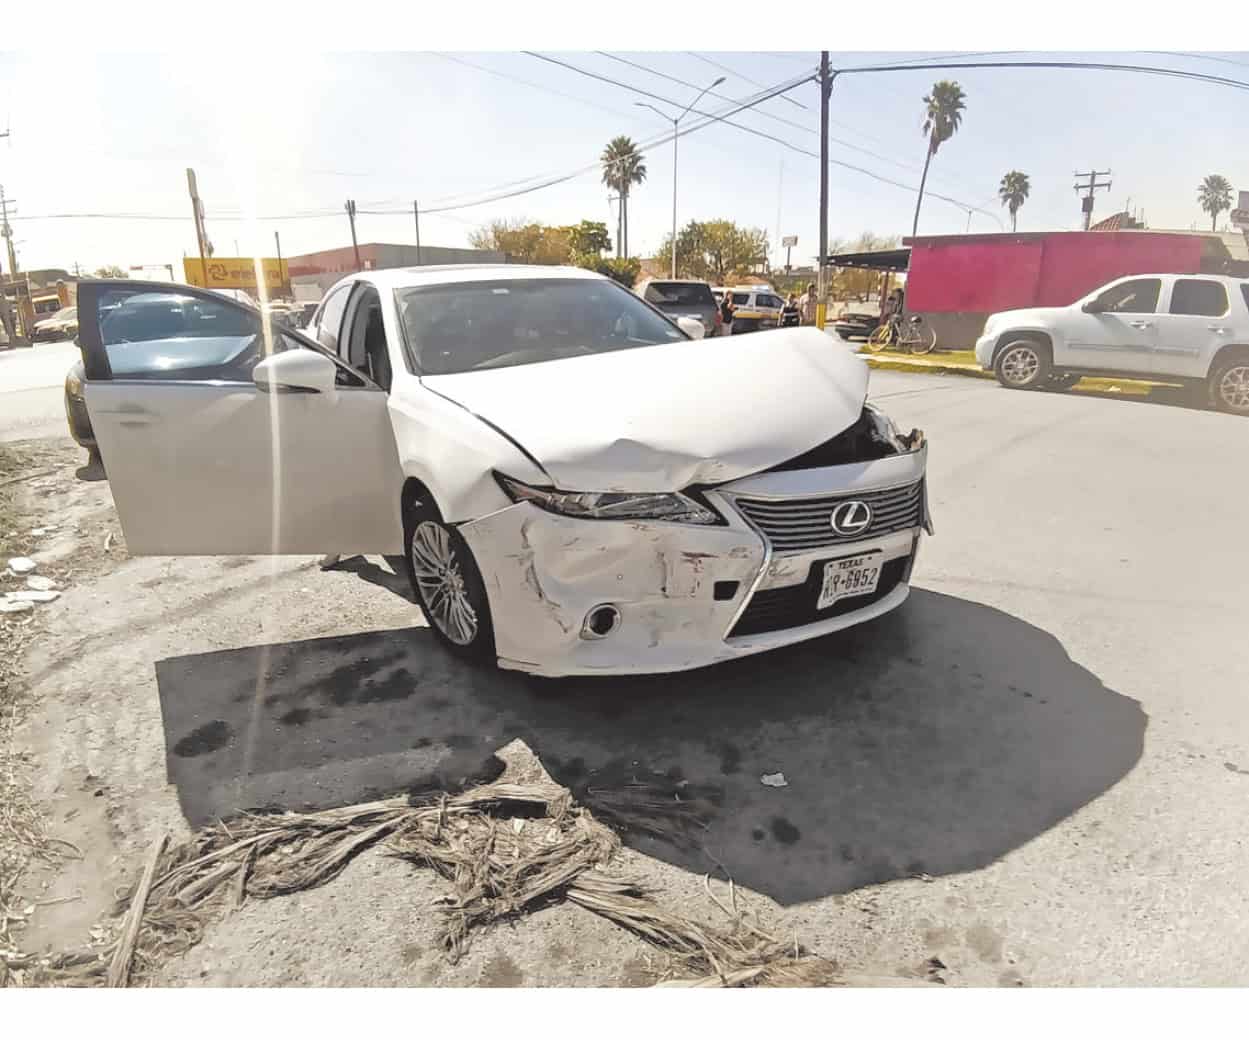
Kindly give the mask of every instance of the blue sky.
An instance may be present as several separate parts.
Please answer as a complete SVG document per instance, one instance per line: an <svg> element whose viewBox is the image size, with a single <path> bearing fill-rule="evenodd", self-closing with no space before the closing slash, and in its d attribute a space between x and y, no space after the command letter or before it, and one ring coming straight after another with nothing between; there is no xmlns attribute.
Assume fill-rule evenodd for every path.
<svg viewBox="0 0 1249 1040"><path fill-rule="evenodd" d="M360 241L412 241L411 199L431 207L470 201L503 185L592 166L609 137L622 133L643 141L663 133L664 121L633 102L649 99L520 53L311 54L300 52L242 60L236 74L207 73L188 55L83 55L50 73L44 55L0 55L0 119L7 118L13 136L0 144L0 182L19 205L14 234L23 268L175 263L195 248L184 169L196 168L218 254L272 252L273 230L280 230L284 255L351 244L343 202L354 197L360 210L399 209L399 216L359 214ZM1209 227L1194 198L1203 175L1222 172L1238 189L1249 189L1249 93L1196 82L1101 71L956 70L844 76L835 85L831 117L832 157L914 187L923 162L922 97L936 78L956 78L969 98L962 129L934 159L929 188L996 215L971 214L971 231L995 231L1010 224L995 195L1002 173L1017 167L1031 176L1032 196L1019 215L1020 231L1077 228L1081 220L1072 171L1111 168L1113 189L1097 196L1097 217L1122 209L1129 198L1155 228ZM800 238L795 263L815 254L818 229L818 159L719 123L680 139L678 220L725 218ZM564 183L498 202L423 217L422 240L428 245L464 245L471 229L490 219L523 217L551 223L615 219L596 170ZM698 108L709 112L815 67L818 53L698 52L732 74L686 52L612 53L698 86L729 76ZM909 233L915 193L834 165L830 175L830 237L847 240L862 231ZM647 153L649 176L630 201L630 242L633 253L653 254L671 224L672 145ZM777 98L733 120L818 153L818 92L808 83L790 95L806 108ZM697 91L593 52L542 52L685 105ZM1217 59L1141 53L1025 55L1160 64L1249 81L1249 53L1219 52ZM967 210L931 197L925 202L920 233L957 233L968 229ZM834 54L833 67L922 57L922 52ZM24 219L91 212L175 219Z"/></svg>

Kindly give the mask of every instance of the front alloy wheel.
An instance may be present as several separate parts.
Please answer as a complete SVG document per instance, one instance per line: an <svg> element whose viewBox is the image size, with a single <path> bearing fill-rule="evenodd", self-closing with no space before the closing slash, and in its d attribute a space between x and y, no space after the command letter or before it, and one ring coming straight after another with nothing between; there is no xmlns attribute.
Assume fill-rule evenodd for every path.
<svg viewBox="0 0 1249 1040"><path fill-rule="evenodd" d="M1049 358L1045 349L1037 341L1027 339L1010 342L1000 352L994 365L996 377L1001 385L1013 389L1033 389L1047 382L1050 374Z"/></svg>
<svg viewBox="0 0 1249 1040"><path fill-rule="evenodd" d="M492 625L483 582L468 545L457 531L444 523L434 510L419 504L408 521L408 566L415 596L434 633L448 649L462 657L487 659L494 655Z"/></svg>

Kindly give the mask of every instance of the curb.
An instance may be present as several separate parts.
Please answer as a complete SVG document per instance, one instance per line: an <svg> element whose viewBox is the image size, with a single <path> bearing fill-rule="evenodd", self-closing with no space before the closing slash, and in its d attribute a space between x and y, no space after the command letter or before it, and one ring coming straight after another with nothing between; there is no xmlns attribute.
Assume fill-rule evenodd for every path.
<svg viewBox="0 0 1249 1040"><path fill-rule="evenodd" d="M956 363L946 363L938 361L930 361L913 358L891 357L860 353L870 368L876 369L898 371L924 372L940 374L952 374L981 379L995 379L994 375L977 367Z"/></svg>

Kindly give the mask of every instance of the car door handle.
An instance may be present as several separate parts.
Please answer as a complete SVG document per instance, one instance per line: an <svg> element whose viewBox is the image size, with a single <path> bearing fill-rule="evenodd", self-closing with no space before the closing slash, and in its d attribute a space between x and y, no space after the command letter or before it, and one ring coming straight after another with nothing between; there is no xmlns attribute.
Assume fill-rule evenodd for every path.
<svg viewBox="0 0 1249 1040"><path fill-rule="evenodd" d="M1229 330L1227 328L1218 326L1208 326L1208 330L1213 332L1217 334L1227 334Z"/></svg>
<svg viewBox="0 0 1249 1040"><path fill-rule="evenodd" d="M1128 323L1133 327L1140 329L1152 328L1153 323L1148 321L1132 321Z"/></svg>

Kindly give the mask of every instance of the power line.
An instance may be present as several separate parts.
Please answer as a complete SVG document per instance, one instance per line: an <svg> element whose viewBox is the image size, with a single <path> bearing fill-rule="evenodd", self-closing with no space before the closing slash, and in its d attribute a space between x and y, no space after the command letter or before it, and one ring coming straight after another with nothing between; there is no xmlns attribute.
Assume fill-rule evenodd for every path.
<svg viewBox="0 0 1249 1040"><path fill-rule="evenodd" d="M533 52L525 51L529 55L569 69L584 75L660 101L669 105L678 105L673 100L578 67L556 59ZM772 141L800 154L819 159L818 153L800 147L766 132L720 117L719 121L735 128ZM880 175L863 167L839 160L829 159L830 164L863 174L878 181L914 192L917 188ZM954 204L964 211L971 209L991 217L1004 227L998 215L935 192L930 191L929 195ZM807 77L802 77L795 85L806 81ZM693 109L696 114L708 115ZM681 133L692 132L687 130Z"/></svg>
<svg viewBox="0 0 1249 1040"><path fill-rule="evenodd" d="M851 67L834 70L834 76L856 73L907 71L919 69L967 69L1000 68L1067 69L1104 71L1123 71L1200 81L1249 90L1249 82L1185 70L1149 66L1098 62L1038 61L1016 62L938 62L908 65L882 65Z"/></svg>
<svg viewBox="0 0 1249 1040"><path fill-rule="evenodd" d="M829 137L829 141L850 150L855 151L902 169L914 172L918 170L918 165L899 161L843 139ZM600 55L633 67L643 71L697 90L697 86L643 65L599 50ZM753 114L772 119L785 125L819 137L817 129L762 111L757 111ZM707 92L712 96L724 98L725 96L712 91ZM948 182L952 179L939 173L940 179ZM695 53L690 56L699 57Z"/></svg>
<svg viewBox="0 0 1249 1040"><path fill-rule="evenodd" d="M685 52L690 56L756 87L764 87L764 85L720 63L694 52ZM796 100L785 95L783 99L798 107L806 109L809 107Z"/></svg>

